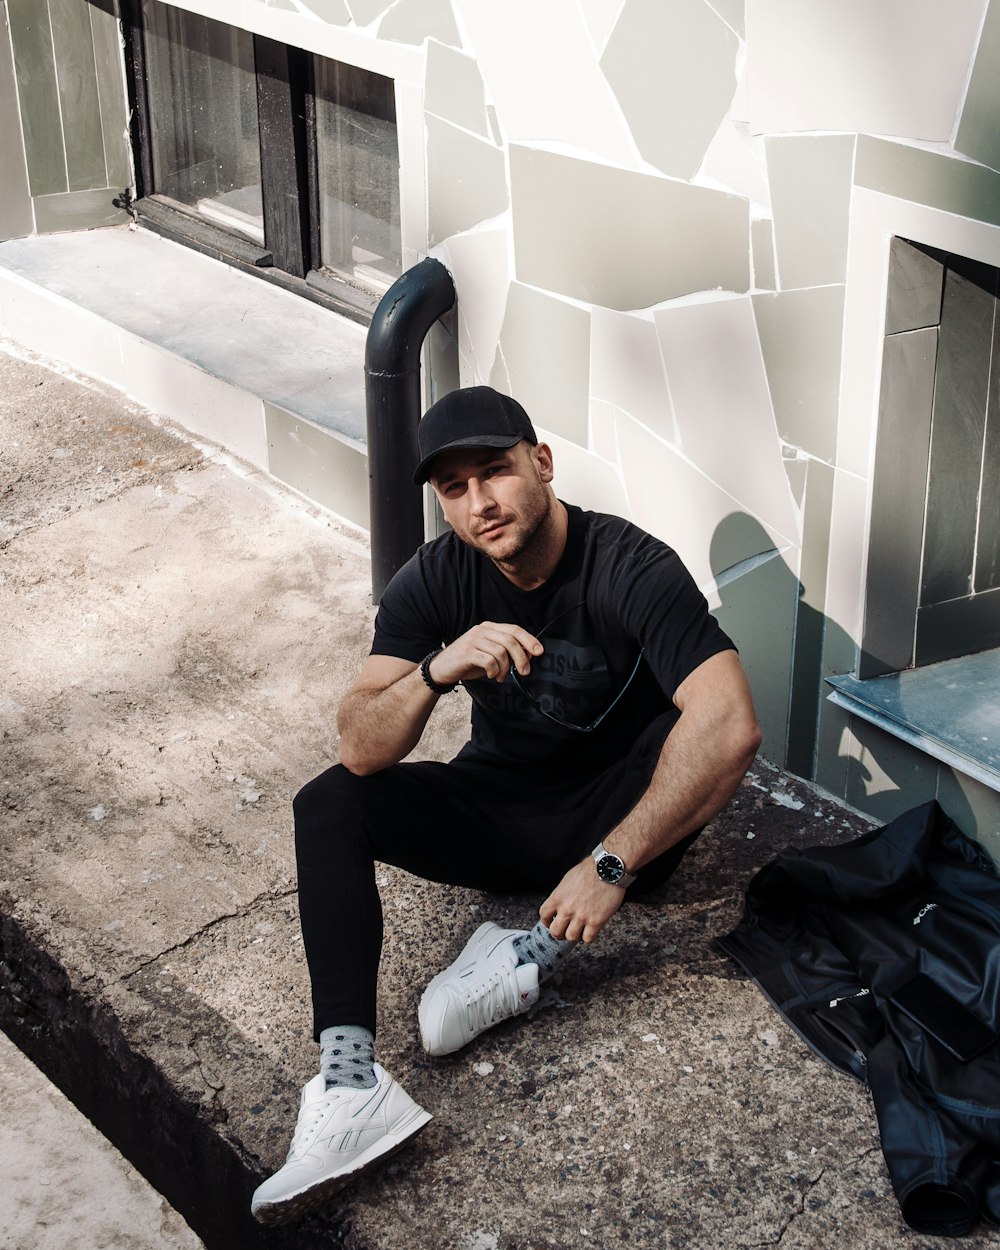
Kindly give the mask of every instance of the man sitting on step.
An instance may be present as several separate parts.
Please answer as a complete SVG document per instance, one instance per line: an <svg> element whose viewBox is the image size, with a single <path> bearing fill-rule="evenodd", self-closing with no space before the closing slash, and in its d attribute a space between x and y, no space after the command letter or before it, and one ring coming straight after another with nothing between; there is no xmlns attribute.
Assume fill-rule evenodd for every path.
<svg viewBox="0 0 1000 1250"><path fill-rule="evenodd" d="M300 911L321 1069L306 1085L287 1163L256 1190L251 1207L259 1220L275 1224L312 1209L359 1172L404 1144L431 1119L374 1060L377 976L383 930L374 863L389 863L432 881L499 893L535 892L542 900L535 925L523 931L480 925L454 963L430 981L418 1006L420 1038L431 1056L454 1052L492 1025L530 1009L540 986L578 942L592 943L626 900L664 882L702 827L730 800L761 740L749 692L736 652L674 551L627 521L563 504L553 491L553 455L517 401L483 386L454 391L431 407L420 422L416 484L430 481L452 531L422 547L391 581L378 608L372 651L339 708L340 762L307 785L294 800ZM399 763L416 746L437 702L462 684L471 698L471 738L451 763Z"/></svg>

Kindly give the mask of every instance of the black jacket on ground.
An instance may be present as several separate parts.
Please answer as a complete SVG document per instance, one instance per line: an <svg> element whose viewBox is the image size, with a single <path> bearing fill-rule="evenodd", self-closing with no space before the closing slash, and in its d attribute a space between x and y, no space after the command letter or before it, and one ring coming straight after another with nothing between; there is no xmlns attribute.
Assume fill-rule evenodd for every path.
<svg viewBox="0 0 1000 1250"><path fill-rule="evenodd" d="M751 880L743 921L718 944L746 969L796 1032L827 1062L868 1084L874 1102L886 1164L905 1221L920 1233L957 1236L968 1234L981 1216L1000 1223L1000 880L987 853L957 829L934 801L903 814L890 824L842 846L784 850Z"/></svg>

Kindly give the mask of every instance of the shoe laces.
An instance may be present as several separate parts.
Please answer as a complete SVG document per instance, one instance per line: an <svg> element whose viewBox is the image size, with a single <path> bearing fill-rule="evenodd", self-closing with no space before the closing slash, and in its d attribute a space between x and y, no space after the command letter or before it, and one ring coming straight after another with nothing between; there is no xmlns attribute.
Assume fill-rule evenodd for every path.
<svg viewBox="0 0 1000 1250"><path fill-rule="evenodd" d="M313 1102L302 1107L299 1114L288 1153L287 1162L299 1158L306 1153L311 1146L328 1113L329 1105L325 1102Z"/></svg>
<svg viewBox="0 0 1000 1250"><path fill-rule="evenodd" d="M520 995L514 967L502 967L491 972L484 981L467 990L465 1007L470 1028L477 1033L484 1030L516 1013L520 1003Z"/></svg>

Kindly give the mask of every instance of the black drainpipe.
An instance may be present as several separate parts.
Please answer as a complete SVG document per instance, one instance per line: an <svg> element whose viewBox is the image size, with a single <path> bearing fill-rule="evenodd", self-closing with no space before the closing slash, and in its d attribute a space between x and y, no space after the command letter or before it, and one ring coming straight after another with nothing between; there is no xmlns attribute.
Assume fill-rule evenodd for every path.
<svg viewBox="0 0 1000 1250"><path fill-rule="evenodd" d="M457 294L446 266L429 256L400 276L379 303L367 334L365 368L373 600L377 605L389 580L425 540L422 489L413 485L412 475L418 461L417 426L421 416L420 359L422 344L433 323L453 306Z"/></svg>

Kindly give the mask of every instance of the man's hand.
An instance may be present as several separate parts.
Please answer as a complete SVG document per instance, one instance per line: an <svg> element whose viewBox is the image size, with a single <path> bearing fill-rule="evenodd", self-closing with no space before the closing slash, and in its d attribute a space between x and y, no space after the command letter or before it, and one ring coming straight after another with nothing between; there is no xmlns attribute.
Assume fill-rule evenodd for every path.
<svg viewBox="0 0 1000 1250"><path fill-rule="evenodd" d="M438 697L425 685L417 664L393 656L370 655L338 710L340 761L356 775L368 775L403 759L417 744ZM431 678L443 686L485 676L502 683L513 666L520 675L528 675L532 660L545 650L539 640L517 625L481 622L436 655L429 667Z"/></svg>
<svg viewBox="0 0 1000 1250"><path fill-rule="evenodd" d="M625 891L618 886L600 881L593 860L589 857L567 872L560 883L540 907L539 915L553 937L560 940L592 942L604 926L619 909L625 897Z"/></svg>
<svg viewBox="0 0 1000 1250"><path fill-rule="evenodd" d="M532 659L542 654L544 648L540 641L519 626L486 621L476 625L439 653L430 664L429 671L433 680L443 685L451 685L461 681L487 677L499 683L504 681L512 667L522 676L528 676Z"/></svg>

